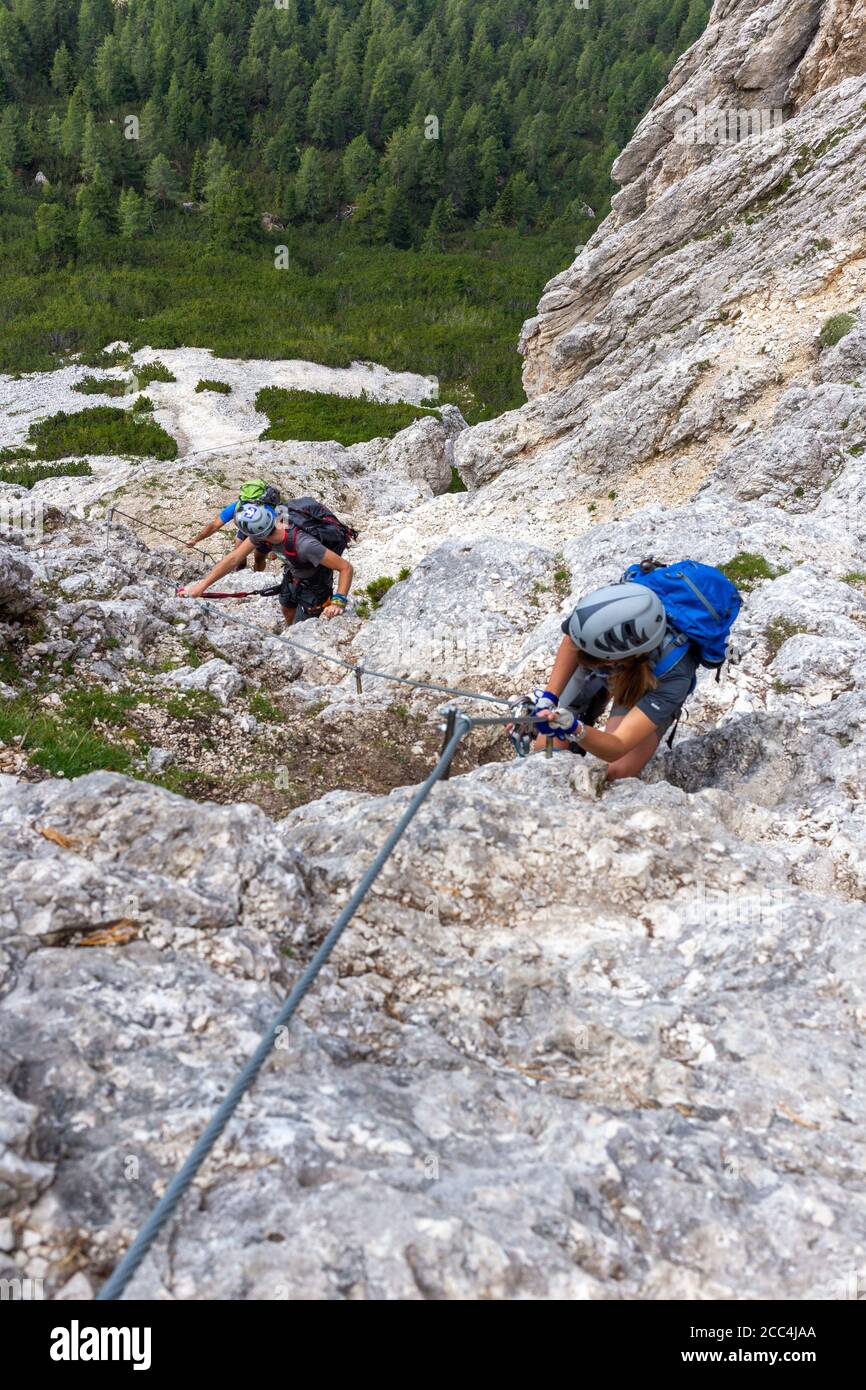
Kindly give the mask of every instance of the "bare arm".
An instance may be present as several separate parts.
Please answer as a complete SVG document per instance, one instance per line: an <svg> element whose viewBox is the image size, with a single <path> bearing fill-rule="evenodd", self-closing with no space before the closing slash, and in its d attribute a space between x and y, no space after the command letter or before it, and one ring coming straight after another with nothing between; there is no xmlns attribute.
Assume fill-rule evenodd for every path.
<svg viewBox="0 0 866 1390"><path fill-rule="evenodd" d="M587 726L581 741L581 746L597 757L607 762L615 762L638 746L651 733L657 734L658 728L649 717L635 707L623 717L614 734Z"/></svg>
<svg viewBox="0 0 866 1390"><path fill-rule="evenodd" d="M346 597L349 593L354 573L352 565L346 560L330 550L326 550L321 562L324 566L337 572L339 576L336 594ZM336 602L332 602L323 609L323 616L330 618L343 611L345 605Z"/></svg>
<svg viewBox="0 0 866 1390"><path fill-rule="evenodd" d="M202 596L212 584L236 568L239 559L245 559L255 548L251 540L245 540L237 549L232 551L214 566L204 579L194 584L182 588L179 592L181 596L197 598Z"/></svg>
<svg viewBox="0 0 866 1390"><path fill-rule="evenodd" d="M195 536L187 542L187 546L192 546L214 534L217 530L221 529L224 524L219 515L210 522Z"/></svg>

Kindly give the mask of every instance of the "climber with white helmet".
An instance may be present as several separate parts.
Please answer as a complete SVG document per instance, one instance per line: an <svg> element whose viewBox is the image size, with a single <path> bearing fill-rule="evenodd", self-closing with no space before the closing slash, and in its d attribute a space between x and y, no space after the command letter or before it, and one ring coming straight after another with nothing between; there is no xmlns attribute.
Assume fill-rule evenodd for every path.
<svg viewBox="0 0 866 1390"><path fill-rule="evenodd" d="M252 479L243 483L239 490L238 499L224 507L200 532L186 543L191 548L212 535L234 520L237 509L245 503L252 502L274 509L280 502L280 495L277 488L266 483L261 479ZM233 549L235 553L235 570L243 570L246 566L246 558L238 561L237 553L245 538L238 530ZM254 572L261 572L265 569L267 554L256 552L254 559Z"/></svg>
<svg viewBox="0 0 866 1390"><path fill-rule="evenodd" d="M205 595L208 588L234 568L239 557L245 561L249 554L275 555L286 566L279 589L262 592L278 592L285 621L290 626L299 618L323 616L330 619L345 611L354 572L351 564L342 557L342 552L357 533L336 518L328 509L311 497L304 497L273 508L254 503L245 503L237 508L234 519L242 539L241 546L215 565L202 581L178 589L179 596L197 598ZM333 592L334 572L339 576L337 592Z"/></svg>
<svg viewBox="0 0 866 1390"><path fill-rule="evenodd" d="M516 712L535 716L540 748L552 737L554 748L592 754L607 763L609 780L638 776L655 752L666 732L677 725L684 703L695 687L699 665L719 670L725 659L728 635L742 602L734 584L718 569L690 561L664 567L651 560L629 568L621 581L583 596L561 628L563 635L546 688L537 688L514 707ZM603 731L592 726L612 696L613 708Z"/></svg>

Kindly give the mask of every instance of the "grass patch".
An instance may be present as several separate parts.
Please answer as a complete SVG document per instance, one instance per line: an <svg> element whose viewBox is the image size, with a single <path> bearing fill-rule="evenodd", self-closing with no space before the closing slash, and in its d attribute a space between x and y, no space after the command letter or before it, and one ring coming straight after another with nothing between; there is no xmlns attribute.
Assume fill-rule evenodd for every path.
<svg viewBox="0 0 866 1390"><path fill-rule="evenodd" d="M792 174L787 174L777 185L762 197L754 202L748 209L738 214L738 218L746 224L751 225L758 221L771 211L775 206L790 190L794 182Z"/></svg>
<svg viewBox="0 0 866 1390"><path fill-rule="evenodd" d="M48 463L29 463L23 461L10 466L0 466L0 482L18 485L30 489L37 483L46 478L57 476L90 476L93 472L87 460L82 461L65 463L63 467L56 467Z"/></svg>
<svg viewBox="0 0 866 1390"><path fill-rule="evenodd" d="M195 388L196 393L208 391L226 395L231 393L231 387L228 383L213 379L200 379Z"/></svg>
<svg viewBox="0 0 866 1390"><path fill-rule="evenodd" d="M285 723L285 717L281 710L270 701L260 692L256 692L249 699L249 710L256 718L269 723Z"/></svg>
<svg viewBox="0 0 866 1390"><path fill-rule="evenodd" d="M558 598L562 600L568 597L571 591L571 574L561 557L557 557L557 567L554 571L553 576L553 584L554 590Z"/></svg>
<svg viewBox="0 0 866 1390"><path fill-rule="evenodd" d="M98 394L118 397L127 394L130 384L120 378L100 377L89 375L73 385L73 390L85 394Z"/></svg>
<svg viewBox="0 0 866 1390"><path fill-rule="evenodd" d="M860 571L855 571L848 573L842 577L842 582L851 585L866 585L866 572Z"/></svg>
<svg viewBox="0 0 866 1390"><path fill-rule="evenodd" d="M56 776L77 777L98 769L129 773L140 750L141 739L126 729L126 714L142 697L136 694L111 694L99 685L72 688L64 694L61 705L53 708L40 705L39 697L29 692L9 701L0 701L0 742L13 743L27 753L31 761ZM127 736L127 742L116 742L94 727L98 723L107 724L113 728L122 729Z"/></svg>
<svg viewBox="0 0 866 1390"><path fill-rule="evenodd" d="M764 636L768 649L768 663L774 660L781 648L791 637L808 631L809 630L796 624L786 617L778 616L770 621L764 631Z"/></svg>
<svg viewBox="0 0 866 1390"><path fill-rule="evenodd" d="M456 493L467 492L468 490L460 475L456 466L452 464L451 473L451 480L447 492L450 493Z"/></svg>
<svg viewBox="0 0 866 1390"><path fill-rule="evenodd" d="M164 706L167 712L174 718L180 720L217 714L222 712L222 707L216 697L205 691L185 691L167 699Z"/></svg>
<svg viewBox="0 0 866 1390"><path fill-rule="evenodd" d="M760 582L776 578L782 572L773 568L763 556L743 551L725 564L720 565L719 569L743 592L748 593Z"/></svg>
<svg viewBox="0 0 866 1390"><path fill-rule="evenodd" d="M171 460L177 457L177 442L154 421L136 419L131 412L117 407L100 406L73 413L61 412L31 425L27 442L34 446L34 457L43 460L89 455L129 455Z"/></svg>
<svg viewBox="0 0 866 1390"><path fill-rule="evenodd" d="M335 441L346 446L380 437L390 437L423 415L435 415L434 411L403 403L383 403L364 398L350 398L324 393L268 387L257 392L255 407L269 417L269 427L261 434L260 439Z"/></svg>
<svg viewBox="0 0 866 1390"><path fill-rule="evenodd" d="M856 319L849 313L840 313L829 318L823 325L819 335L819 343L822 350L836 345L856 326Z"/></svg>

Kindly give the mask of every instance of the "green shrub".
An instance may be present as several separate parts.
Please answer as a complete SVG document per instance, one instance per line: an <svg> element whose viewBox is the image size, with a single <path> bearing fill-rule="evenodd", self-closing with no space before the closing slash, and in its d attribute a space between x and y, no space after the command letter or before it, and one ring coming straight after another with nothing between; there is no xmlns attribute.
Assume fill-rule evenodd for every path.
<svg viewBox="0 0 866 1390"><path fill-rule="evenodd" d="M139 395L133 403L131 409L135 413L151 413L154 409L154 405L151 399L144 395Z"/></svg>
<svg viewBox="0 0 866 1390"><path fill-rule="evenodd" d="M85 394L100 394L115 397L126 395L130 385L121 378L101 377L89 375L74 384L73 389L78 392Z"/></svg>
<svg viewBox="0 0 866 1390"><path fill-rule="evenodd" d="M403 566L396 579L388 576L382 576L370 582L363 591L368 597L373 609L377 609L385 595L396 583L403 582L410 577L411 570ZM362 617L368 615L360 612L360 607L366 601L362 600L356 604L356 609Z"/></svg>
<svg viewBox="0 0 866 1390"><path fill-rule="evenodd" d="M170 460L177 457L177 443L160 425L149 419L139 420L131 412L115 407L101 406L70 414L61 412L31 425L27 439L35 448L34 458L48 460L75 456L98 455L142 456Z"/></svg>
<svg viewBox="0 0 866 1390"><path fill-rule="evenodd" d="M372 605L373 609L377 609L385 595L395 584L395 579L386 576L382 576L367 585L365 591L369 598Z"/></svg>
<svg viewBox="0 0 866 1390"><path fill-rule="evenodd" d="M81 359L84 364L91 367L106 369L113 366L128 366L131 361L131 353L123 348L115 348L110 351L100 349L96 350L91 348L81 353Z"/></svg>
<svg viewBox="0 0 866 1390"><path fill-rule="evenodd" d="M457 403L471 424L525 403L521 380L522 360L514 349L521 323L535 313L542 286L572 260L577 234L570 225L528 235L517 227L464 231L451 238L447 254L431 256L361 243L355 230L345 223L294 229L291 268L275 273L270 248L252 246L221 257L207 250L207 224L178 210L160 214L158 233L136 244L134 258L111 266L66 264L46 273L32 266L33 200L21 197L17 210L4 211L4 232L0 242L0 371L45 371L58 366L58 354L75 351L88 366L102 368L128 360L121 353L106 359L102 346L117 337L129 342L132 350L201 347L227 358L298 358L342 368L357 360L378 362L395 371L411 371L438 376L441 400Z"/></svg>
<svg viewBox="0 0 866 1390"><path fill-rule="evenodd" d="M269 387L259 391L256 397L256 408L268 416L270 426L260 435L261 439L335 441L346 446L380 437L389 437L423 415L435 415L434 411L403 403L381 403L364 398L344 397L331 394Z"/></svg>
<svg viewBox="0 0 866 1390"><path fill-rule="evenodd" d="M720 565L719 569L743 592L748 593L761 581L778 577L779 571L773 569L764 557L753 553L742 552L725 564Z"/></svg>
<svg viewBox="0 0 866 1390"><path fill-rule="evenodd" d="M174 383L177 379L159 359L134 368L134 373L137 380L139 389L143 389L153 382Z"/></svg>
<svg viewBox="0 0 866 1390"><path fill-rule="evenodd" d="M61 467L57 467L47 464L19 462L10 466L0 467L0 482L18 485L27 488L32 488L34 484L46 478L56 476L89 476L93 473L88 461L70 462Z"/></svg>
<svg viewBox="0 0 866 1390"><path fill-rule="evenodd" d="M212 379L200 379L194 390L198 393L209 391L227 395L231 393L231 387L228 383Z"/></svg>
<svg viewBox="0 0 866 1390"><path fill-rule="evenodd" d="M460 475L456 466L452 465L451 472L451 481L447 490L450 493L459 493L468 491L468 490Z"/></svg>
<svg viewBox="0 0 866 1390"><path fill-rule="evenodd" d="M853 329L857 321L850 313L841 313L833 316L825 322L820 332L819 339L820 347L824 349L834 346Z"/></svg>
<svg viewBox="0 0 866 1390"><path fill-rule="evenodd" d="M842 582L851 585L866 585L866 572L856 571L850 572L843 576Z"/></svg>

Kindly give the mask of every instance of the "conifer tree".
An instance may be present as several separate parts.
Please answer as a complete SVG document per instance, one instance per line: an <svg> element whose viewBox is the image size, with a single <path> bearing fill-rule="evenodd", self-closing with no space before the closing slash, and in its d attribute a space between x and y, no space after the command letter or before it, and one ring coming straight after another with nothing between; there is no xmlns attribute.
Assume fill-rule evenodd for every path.
<svg viewBox="0 0 866 1390"><path fill-rule="evenodd" d="M106 228L90 207L83 206L79 214L76 235L76 242L79 255L83 260L96 261L104 259L107 251L108 243Z"/></svg>
<svg viewBox="0 0 866 1390"><path fill-rule="evenodd" d="M88 112L85 118L81 146L81 156L80 165L83 178L92 178L97 168L102 163L102 155L101 140L95 117L92 112Z"/></svg>
<svg viewBox="0 0 866 1390"><path fill-rule="evenodd" d="M72 59L65 42L61 42L55 52L51 68L50 83L53 90L60 96L67 96L74 84L74 69Z"/></svg>
<svg viewBox="0 0 866 1390"><path fill-rule="evenodd" d="M35 215L35 242L37 252L43 265L55 268L65 260L69 245L69 237L66 216L62 207L55 201L45 200L37 207Z"/></svg>
<svg viewBox="0 0 866 1390"><path fill-rule="evenodd" d="M204 189L206 173L206 164L201 152L198 148L194 155L190 175L188 190L189 199L195 202L200 201L204 196Z"/></svg>
<svg viewBox="0 0 866 1390"><path fill-rule="evenodd" d="M322 216L327 206L327 189L325 167L320 152L311 146L303 154L295 181L294 188L295 198L299 215L308 220L315 220Z"/></svg>
<svg viewBox="0 0 866 1390"><path fill-rule="evenodd" d="M446 238L448 233L454 230L457 223L454 206L450 198L438 199L434 207L430 220L422 242L422 249L426 252L443 252L446 248Z"/></svg>
<svg viewBox="0 0 866 1390"><path fill-rule="evenodd" d="M146 195L151 201L157 203L164 209L181 198L181 188L178 178L165 155L159 154L153 158L148 166L145 182Z"/></svg>
<svg viewBox="0 0 866 1390"><path fill-rule="evenodd" d="M350 202L355 200L376 177L379 165L379 157L364 134L360 134L347 147L342 158L341 169L342 186L344 195Z"/></svg>
<svg viewBox="0 0 866 1390"><path fill-rule="evenodd" d="M149 217L146 201L133 189L128 187L122 191L119 199L118 214L119 234L124 241L131 242L139 239L148 231Z"/></svg>
<svg viewBox="0 0 866 1390"><path fill-rule="evenodd" d="M258 224L254 194L248 182L234 169L225 165L216 177L209 201L209 229L211 242L216 250L229 251L241 248L254 237Z"/></svg>

